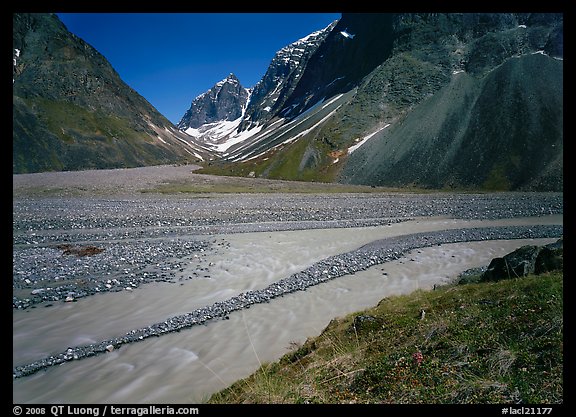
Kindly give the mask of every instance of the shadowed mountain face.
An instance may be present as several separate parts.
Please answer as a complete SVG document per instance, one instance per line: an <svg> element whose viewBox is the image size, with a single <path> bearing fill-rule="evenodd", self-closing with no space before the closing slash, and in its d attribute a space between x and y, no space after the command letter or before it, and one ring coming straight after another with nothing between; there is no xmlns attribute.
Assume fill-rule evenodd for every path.
<svg viewBox="0 0 576 417"><path fill-rule="evenodd" d="M357 98L362 104L369 100L384 109L373 117L379 119L380 127L390 125L377 133L349 157L340 172L340 181L375 185L410 186L437 188L473 188L507 190L563 190L563 105L562 18L556 15L498 15L449 15L447 21L436 17L429 20L442 28L450 28L434 43L413 41L426 35L428 23L415 23L413 18L403 24L411 28L411 34L395 56L385 62L366 84Z"/></svg>
<svg viewBox="0 0 576 417"><path fill-rule="evenodd" d="M79 169L128 167L199 160L208 154L179 131L142 97L124 83L104 57L89 45L68 31L54 14L13 14L13 53L14 57L13 78L13 173Z"/></svg>
<svg viewBox="0 0 576 417"><path fill-rule="evenodd" d="M454 74L449 83L432 96L419 104L397 123L381 131L351 155L341 173L341 181L350 183L381 184L396 186L413 185L436 188L461 188L561 190L563 177L562 168L563 142L562 63L540 54L534 54L511 59L481 78L475 78L465 73Z"/></svg>
<svg viewBox="0 0 576 417"><path fill-rule="evenodd" d="M393 45L393 14L344 14L337 24L307 63L306 69L293 93L286 102L286 107L293 108L290 113L295 115L322 99L346 92L358 85L361 79L367 75L390 55Z"/></svg>

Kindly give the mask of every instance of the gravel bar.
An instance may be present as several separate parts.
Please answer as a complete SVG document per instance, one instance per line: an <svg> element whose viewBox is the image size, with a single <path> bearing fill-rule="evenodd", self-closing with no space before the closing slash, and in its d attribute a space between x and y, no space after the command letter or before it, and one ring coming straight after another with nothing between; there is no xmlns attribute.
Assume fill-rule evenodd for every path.
<svg viewBox="0 0 576 417"><path fill-rule="evenodd" d="M24 250L16 250L13 254L13 309L28 309L46 301L45 306L51 306L53 302L75 301L82 298L105 292L132 291L149 282L175 282L177 271L181 271L195 256L197 260L211 247L210 243L201 240L174 238L172 239L152 239L121 242L98 242L98 246L71 244L31 247ZM94 256L80 256L75 254L87 249L99 252Z"/></svg>
<svg viewBox="0 0 576 417"><path fill-rule="evenodd" d="M162 237L192 233L209 234L234 233L250 231L297 230L304 228L349 227L376 225L387 219L407 219L417 217L443 216L458 219L498 219L518 217L531 217L563 213L563 193L511 193L461 194L451 193L405 194L387 194L292 195L288 194L258 195L224 195L194 198L141 196L132 199L122 198L110 199L83 197L45 198L18 198L13 201L13 245L35 245L66 241L121 239L147 237Z"/></svg>
<svg viewBox="0 0 576 417"><path fill-rule="evenodd" d="M248 308L255 304L264 303L278 297L298 291L302 291L309 287L335 278L365 270L373 266L401 258L409 251L419 248L451 243L492 240L516 239L554 238L563 236L563 227L559 225L538 225L534 226L512 226L471 228L418 233L379 240L366 245L354 251L333 256L316 263L302 271L280 280L263 289L241 293L227 300L210 305L179 316L171 317L162 322L138 329L134 329L122 336L83 346L70 347L65 351L13 369L13 377L18 378L28 376L48 367L86 358L118 349L123 345L182 330L217 319L226 319L232 312Z"/></svg>

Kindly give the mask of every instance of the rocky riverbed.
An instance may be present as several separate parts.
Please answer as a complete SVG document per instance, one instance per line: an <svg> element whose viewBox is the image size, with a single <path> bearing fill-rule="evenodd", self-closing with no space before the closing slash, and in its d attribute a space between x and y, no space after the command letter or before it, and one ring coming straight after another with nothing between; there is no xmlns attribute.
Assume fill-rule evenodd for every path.
<svg viewBox="0 0 576 417"><path fill-rule="evenodd" d="M171 177L165 172L178 169L180 181L206 180L205 176L195 177L181 167L170 167L163 170L155 167L138 171L140 176L129 170L113 170L109 174L113 181L106 182L102 172L94 173L98 180L90 180L90 171L75 176L55 173L63 185L45 193L38 190L50 183L50 174L14 176L13 225L13 309L48 308L56 303L76 302L86 297L108 292L133 292L152 282L176 283L210 276L210 269L202 261L203 257L228 243L224 240L215 240L212 236L232 233L378 226L431 217L474 220L507 219L563 214L563 197L561 193L363 193L182 194L165 195L153 192L154 187ZM64 351L28 364L15 364L14 377L22 377L51 366L115 350L123 345L174 332L216 319L226 319L231 313L344 275L348 275L401 257L411 249L447 243L483 240L558 237L563 233L561 224L458 229L409 235L375 242L356 250L325 259L299 272L283 278L262 289L240 293L228 299L89 345L67 347Z"/></svg>
<svg viewBox="0 0 576 417"><path fill-rule="evenodd" d="M182 315L169 318L165 321L142 328L132 330L123 336L85 346L69 347L65 352L36 361L26 365L16 366L13 377L17 378L32 374L42 369L69 361L82 359L118 349L123 345L175 332L219 318L227 319L230 313L247 308L255 304L268 302L277 297L299 291L326 281L365 270L372 266L399 259L408 251L419 248L450 243L489 240L550 238L562 236L563 226L547 225L545 226L526 226L459 229L415 234L377 241L367 245L355 251L331 257L287 278L282 279L263 289L245 292L231 298Z"/></svg>

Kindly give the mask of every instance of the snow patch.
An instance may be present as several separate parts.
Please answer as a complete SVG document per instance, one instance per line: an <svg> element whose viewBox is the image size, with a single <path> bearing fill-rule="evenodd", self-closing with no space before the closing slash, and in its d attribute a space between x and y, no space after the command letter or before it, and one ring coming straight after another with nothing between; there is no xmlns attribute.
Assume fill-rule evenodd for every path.
<svg viewBox="0 0 576 417"><path fill-rule="evenodd" d="M195 156L196 157L202 161L204 161L204 158L196 152L194 151L192 152L185 148L183 148L184 150L185 151L191 155Z"/></svg>
<svg viewBox="0 0 576 417"><path fill-rule="evenodd" d="M272 126L276 126L275 125L283 122L286 120L283 118L281 118L272 123L268 125L268 128L272 128Z"/></svg>
<svg viewBox="0 0 576 417"><path fill-rule="evenodd" d="M328 101L324 104L325 97L324 97L312 106L297 116L298 119L294 120L301 120L305 116L320 107L319 111L325 108L339 99L345 94L341 93L333 97ZM299 104L293 104L281 112L282 115L286 115L290 113Z"/></svg>
<svg viewBox="0 0 576 417"><path fill-rule="evenodd" d="M204 140L213 141L217 140L233 133L234 131L239 125L241 121L242 117L240 117L232 121L222 121L205 124L197 128L188 127L184 132L187 134L196 138L203 138Z"/></svg>
<svg viewBox="0 0 576 417"><path fill-rule="evenodd" d="M326 108L326 107L334 102L343 96L343 93L340 94L334 97L324 104L322 105L322 109Z"/></svg>
<svg viewBox="0 0 576 417"><path fill-rule="evenodd" d="M325 88L328 87L333 84L337 81L346 78L343 76L341 77L339 77L335 79L331 82L326 85Z"/></svg>
<svg viewBox="0 0 576 417"><path fill-rule="evenodd" d="M543 50L539 50L531 53L533 54L531 55L540 54L549 57L550 57L557 60L563 61L563 57L554 57L549 55Z"/></svg>
<svg viewBox="0 0 576 417"><path fill-rule="evenodd" d="M303 136L309 133L333 115L341 106L340 104L336 109L333 110L327 115L311 127L301 132L296 135L289 138L277 145L264 151L252 156L253 152L250 153L236 160L240 161L249 161L258 157L262 155L270 150L286 144L290 143ZM293 126L288 129L284 134L292 130L302 123L309 119L305 119L299 121ZM263 139L264 137L260 138Z"/></svg>
<svg viewBox="0 0 576 417"><path fill-rule="evenodd" d="M331 23L323 29L316 31L302 38L295 42L294 43L296 44L306 42L313 38L315 38L317 37L330 28L333 24L334 26L334 22L333 22Z"/></svg>
<svg viewBox="0 0 576 417"><path fill-rule="evenodd" d="M271 107L269 106L266 107L262 110L268 112L272 111L271 110Z"/></svg>
<svg viewBox="0 0 576 417"><path fill-rule="evenodd" d="M216 145L214 148L219 152L224 152L228 149L234 145L242 142L246 140L255 135L261 131L264 125L262 125L236 134L227 139L224 143Z"/></svg>
<svg viewBox="0 0 576 417"><path fill-rule="evenodd" d="M334 164L335 164L339 162L339 158L337 158L331 163Z"/></svg>
<svg viewBox="0 0 576 417"><path fill-rule="evenodd" d="M526 28L527 26L522 24L517 26L519 27L517 28Z"/></svg>
<svg viewBox="0 0 576 417"><path fill-rule="evenodd" d="M252 90L248 88L243 89L245 90L247 94L247 98L245 103L242 108L242 112L241 117L243 117L244 116L252 97Z"/></svg>
<svg viewBox="0 0 576 417"><path fill-rule="evenodd" d="M17 59L20 55L20 50L16 48L14 49L15 57L14 59L13 57L13 66L16 67L17 65ZM15 80L13 77L13 85L15 81Z"/></svg>
<svg viewBox="0 0 576 417"><path fill-rule="evenodd" d="M279 89L283 83L284 81L285 80L280 80L280 81L276 86L274 90L273 89L272 93L268 94L269 96L273 96Z"/></svg>
<svg viewBox="0 0 576 417"><path fill-rule="evenodd" d="M281 113L282 114L286 116L287 115L292 112L297 105L298 104L293 104L283 110Z"/></svg>
<svg viewBox="0 0 576 417"><path fill-rule="evenodd" d="M311 127L301 132L295 136L281 143L288 143L293 141L298 138L303 136L309 133L333 115L341 106L340 104L336 109L333 110L327 115Z"/></svg>
<svg viewBox="0 0 576 417"><path fill-rule="evenodd" d="M363 145L371 138L376 134L383 130L384 129L390 126L390 124L386 124L381 128L370 134L366 136L355 145L352 146L348 148L348 154L352 154L352 153Z"/></svg>
<svg viewBox="0 0 576 417"><path fill-rule="evenodd" d="M180 141L191 148L194 149L194 148L191 143L190 143L176 135L174 135L174 138ZM195 154L195 149L194 152ZM200 155L199 157L201 158Z"/></svg>
<svg viewBox="0 0 576 417"><path fill-rule="evenodd" d="M454 75L465 72L464 70L455 70L451 73Z"/></svg>
<svg viewBox="0 0 576 417"><path fill-rule="evenodd" d="M190 127L183 131L183 132L190 136L195 137L197 138L201 136L201 134L199 130L195 128Z"/></svg>
<svg viewBox="0 0 576 417"><path fill-rule="evenodd" d="M340 33L343 37L347 38L352 39L355 37L355 34L352 34L347 31L347 29L340 32Z"/></svg>

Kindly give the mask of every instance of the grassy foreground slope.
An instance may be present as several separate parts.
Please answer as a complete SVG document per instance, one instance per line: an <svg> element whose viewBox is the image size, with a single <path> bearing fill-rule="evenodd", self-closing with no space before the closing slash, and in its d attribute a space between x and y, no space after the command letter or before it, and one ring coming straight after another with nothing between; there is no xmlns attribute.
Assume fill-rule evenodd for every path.
<svg viewBox="0 0 576 417"><path fill-rule="evenodd" d="M490 283L447 286L431 291L418 291L409 295L384 298L376 307L332 321L318 337L308 339L304 344L274 363L264 365L251 376L212 396L210 403L563 403L563 271ZM421 308L426 314L421 318Z"/></svg>

